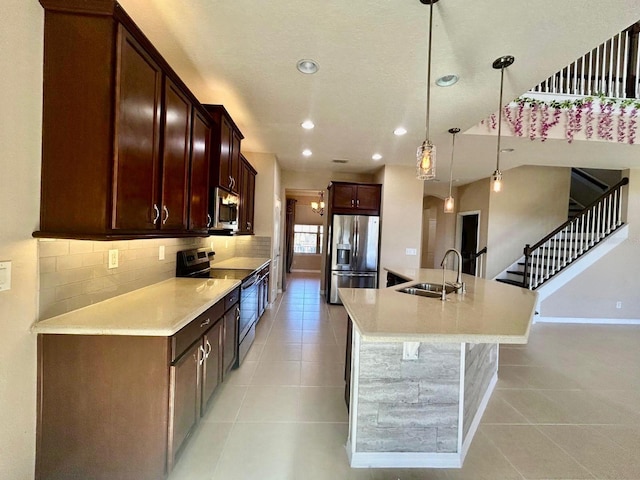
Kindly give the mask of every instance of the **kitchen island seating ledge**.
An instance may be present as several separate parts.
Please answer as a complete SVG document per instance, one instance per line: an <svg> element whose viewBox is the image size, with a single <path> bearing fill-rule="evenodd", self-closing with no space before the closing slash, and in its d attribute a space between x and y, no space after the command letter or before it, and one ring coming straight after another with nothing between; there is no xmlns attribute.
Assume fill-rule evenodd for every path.
<svg viewBox="0 0 640 480"><path fill-rule="evenodd" d="M346 448L351 467L359 468L460 468L497 381L498 369L498 343L523 344L527 342L537 298L536 292L468 275L461 276L467 291L462 294L451 293L443 300L402 293L398 290L418 283L443 284L443 270L429 269L386 268L393 276L408 280L384 289L339 289L339 294L350 319L347 342L345 398L349 407L349 431Z"/></svg>

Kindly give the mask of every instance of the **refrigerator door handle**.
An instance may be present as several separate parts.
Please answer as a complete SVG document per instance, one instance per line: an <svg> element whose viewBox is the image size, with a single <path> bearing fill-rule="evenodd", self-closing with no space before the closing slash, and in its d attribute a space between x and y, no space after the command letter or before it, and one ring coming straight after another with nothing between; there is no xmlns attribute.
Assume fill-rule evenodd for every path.
<svg viewBox="0 0 640 480"><path fill-rule="evenodd" d="M346 277L358 277L356 276L368 277L377 276L377 272L365 273L353 273L349 272L345 273L341 272L332 272L332 275Z"/></svg>
<svg viewBox="0 0 640 480"><path fill-rule="evenodd" d="M353 242L354 248L353 246L354 250L353 260L355 261L355 265L354 266L352 262L354 269L357 264L358 258L358 253L359 231L359 217L356 216L354 219L354 244Z"/></svg>

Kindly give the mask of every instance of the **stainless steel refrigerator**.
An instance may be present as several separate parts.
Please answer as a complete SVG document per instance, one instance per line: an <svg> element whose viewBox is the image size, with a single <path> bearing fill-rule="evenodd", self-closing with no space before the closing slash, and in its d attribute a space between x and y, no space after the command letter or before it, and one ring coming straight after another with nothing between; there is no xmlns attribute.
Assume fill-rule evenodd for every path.
<svg viewBox="0 0 640 480"><path fill-rule="evenodd" d="M327 296L329 303L336 304L341 304L338 294L338 288L377 288L378 282L380 220L379 216L347 215L334 215L330 233L330 264L328 264L330 271Z"/></svg>

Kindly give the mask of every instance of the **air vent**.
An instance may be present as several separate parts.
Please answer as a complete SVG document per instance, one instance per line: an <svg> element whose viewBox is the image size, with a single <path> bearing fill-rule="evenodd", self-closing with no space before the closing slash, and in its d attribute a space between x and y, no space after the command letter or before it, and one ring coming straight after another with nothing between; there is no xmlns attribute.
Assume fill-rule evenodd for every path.
<svg viewBox="0 0 640 480"><path fill-rule="evenodd" d="M335 159L331 161L334 163L340 164L344 164L348 163L348 160L339 159Z"/></svg>

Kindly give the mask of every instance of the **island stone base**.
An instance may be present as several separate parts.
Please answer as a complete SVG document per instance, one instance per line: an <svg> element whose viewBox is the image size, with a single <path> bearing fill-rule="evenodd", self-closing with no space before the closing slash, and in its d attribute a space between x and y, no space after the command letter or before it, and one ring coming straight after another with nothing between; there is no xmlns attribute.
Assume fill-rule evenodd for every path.
<svg viewBox="0 0 640 480"><path fill-rule="evenodd" d="M465 456L497 380L498 344L383 342L364 342L355 328L352 339L349 437L346 445L351 467L411 467L452 468L461 467Z"/></svg>

